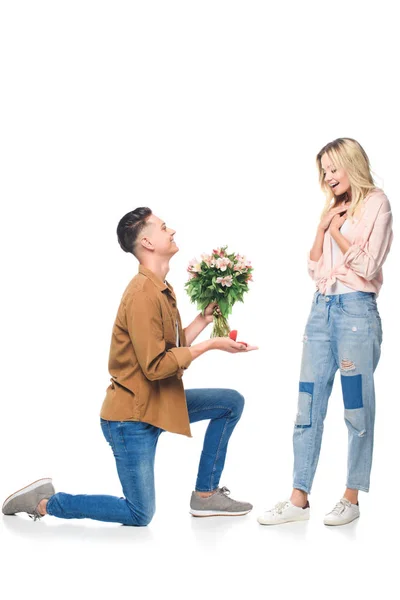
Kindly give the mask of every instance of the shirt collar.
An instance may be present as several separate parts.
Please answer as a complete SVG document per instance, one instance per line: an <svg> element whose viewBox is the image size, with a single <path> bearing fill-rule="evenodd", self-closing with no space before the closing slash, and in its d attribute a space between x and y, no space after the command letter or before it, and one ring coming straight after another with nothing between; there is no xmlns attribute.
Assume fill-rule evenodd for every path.
<svg viewBox="0 0 400 600"><path fill-rule="evenodd" d="M139 273L140 273L145 276L152 281L153 284L161 291L169 290L171 293L172 291L170 287L167 282L163 282L149 269L140 264L139 267Z"/></svg>

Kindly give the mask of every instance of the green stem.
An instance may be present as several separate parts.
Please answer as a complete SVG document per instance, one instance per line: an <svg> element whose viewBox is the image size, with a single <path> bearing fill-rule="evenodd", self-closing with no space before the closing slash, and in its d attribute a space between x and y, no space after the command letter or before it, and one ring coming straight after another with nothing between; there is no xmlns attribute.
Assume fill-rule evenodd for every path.
<svg viewBox="0 0 400 600"><path fill-rule="evenodd" d="M212 332L210 337L228 337L230 332L230 328L227 320L224 316L220 315L214 315L213 322L213 327Z"/></svg>

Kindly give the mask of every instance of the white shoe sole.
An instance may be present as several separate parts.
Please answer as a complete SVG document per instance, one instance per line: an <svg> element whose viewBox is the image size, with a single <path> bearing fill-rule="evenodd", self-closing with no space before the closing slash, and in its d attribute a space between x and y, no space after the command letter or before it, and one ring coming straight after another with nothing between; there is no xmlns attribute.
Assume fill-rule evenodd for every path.
<svg viewBox="0 0 400 600"><path fill-rule="evenodd" d="M52 484L52 479L50 478L45 478L38 480L19 490L8 497L4 502L2 508L3 511L4 509L8 503L17 497L23 494L31 491L42 485L48 484Z"/></svg>
<svg viewBox="0 0 400 600"><path fill-rule="evenodd" d="M329 526L339 526L348 524L352 522L360 517L360 515L357 515L357 516L350 518L347 519L342 521L330 522L329 521L324 519L324 525Z"/></svg>
<svg viewBox="0 0 400 600"><path fill-rule="evenodd" d="M308 515L301 517L297 517L280 520L267 520L260 517L257 518L258 523L262 525L278 525L288 523L297 522L301 522L309 520L309 515Z"/></svg>
<svg viewBox="0 0 400 600"><path fill-rule="evenodd" d="M224 516L228 516L232 517L239 516L243 516L247 514L251 511L251 509L246 511L238 512L213 511L195 510L192 509L188 512L194 517L203 517Z"/></svg>

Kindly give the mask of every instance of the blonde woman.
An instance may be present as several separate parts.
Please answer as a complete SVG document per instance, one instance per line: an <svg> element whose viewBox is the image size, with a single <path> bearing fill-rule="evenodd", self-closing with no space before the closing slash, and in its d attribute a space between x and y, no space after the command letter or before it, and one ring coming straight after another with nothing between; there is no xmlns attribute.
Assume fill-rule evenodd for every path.
<svg viewBox="0 0 400 600"><path fill-rule="evenodd" d="M267 525L309 519L310 510L308 501L319 457L324 421L335 375L340 370L345 420L348 430L348 459L346 488L342 498L324 520L325 525L344 525L359 517L358 490L369 492L372 457L375 409L374 372L379 361L382 336L381 320L377 308L376 298L383 282L382 266L388 254L392 240L392 216L389 202L384 192L375 186L371 173L369 159L359 143L349 138L340 138L324 146L316 157L321 187L326 196L326 204L308 260L309 272L317 286L305 332L299 389L298 408L293 435L294 457L293 489L290 500L281 502L258 518L259 523Z"/></svg>

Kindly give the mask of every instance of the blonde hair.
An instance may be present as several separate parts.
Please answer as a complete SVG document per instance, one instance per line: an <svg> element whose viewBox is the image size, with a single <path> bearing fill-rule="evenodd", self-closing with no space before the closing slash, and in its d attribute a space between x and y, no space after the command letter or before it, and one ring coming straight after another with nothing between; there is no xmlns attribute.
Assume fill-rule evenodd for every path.
<svg viewBox="0 0 400 600"><path fill-rule="evenodd" d="M351 195L351 203L347 214L352 217L358 206L371 191L376 188L371 171L370 163L367 155L363 148L356 140L349 138L339 138L325 145L318 154L316 160L319 173L319 179L320 185L326 197L326 202L324 207L323 214L332 208L338 205L347 198L347 193L343 194L339 196L335 196L333 191L325 181L321 161L323 155L327 154L329 158L337 169L341 168L345 170L350 183Z"/></svg>

